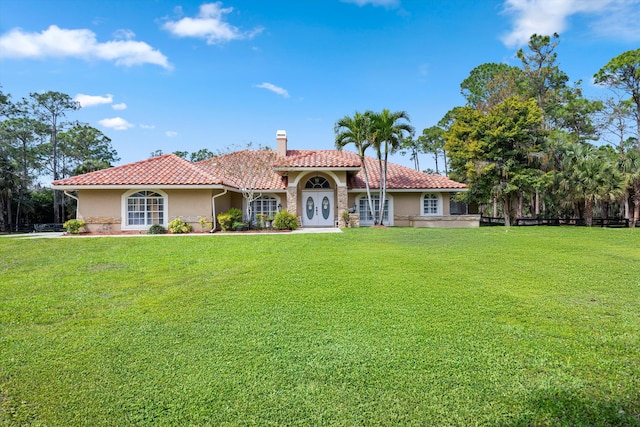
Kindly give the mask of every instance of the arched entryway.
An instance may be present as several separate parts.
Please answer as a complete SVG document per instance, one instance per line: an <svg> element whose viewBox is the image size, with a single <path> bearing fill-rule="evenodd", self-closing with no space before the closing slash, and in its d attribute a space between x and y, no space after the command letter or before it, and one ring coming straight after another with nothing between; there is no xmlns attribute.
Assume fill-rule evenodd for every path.
<svg viewBox="0 0 640 427"><path fill-rule="evenodd" d="M302 225L305 227L330 227L334 226L335 198L334 191L331 187L331 183L323 176L317 175L305 180L302 190Z"/></svg>

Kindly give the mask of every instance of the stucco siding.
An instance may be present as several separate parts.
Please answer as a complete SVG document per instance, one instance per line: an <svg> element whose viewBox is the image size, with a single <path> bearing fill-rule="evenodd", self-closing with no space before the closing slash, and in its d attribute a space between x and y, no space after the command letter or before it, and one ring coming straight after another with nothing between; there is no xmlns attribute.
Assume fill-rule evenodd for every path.
<svg viewBox="0 0 640 427"><path fill-rule="evenodd" d="M121 231L121 198L124 190L78 190L78 218L86 222L85 227L86 231L94 232L107 231Z"/></svg>
<svg viewBox="0 0 640 427"><path fill-rule="evenodd" d="M209 188L204 190L167 190L168 204L168 222L177 217L181 218L186 222L190 224L194 230L200 230L199 218L203 217L210 220L212 216L212 192Z"/></svg>

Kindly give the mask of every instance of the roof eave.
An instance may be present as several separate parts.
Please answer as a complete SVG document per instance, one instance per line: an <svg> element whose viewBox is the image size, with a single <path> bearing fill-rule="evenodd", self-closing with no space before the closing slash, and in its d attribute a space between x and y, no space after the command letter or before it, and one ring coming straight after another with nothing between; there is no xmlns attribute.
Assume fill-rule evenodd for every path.
<svg viewBox="0 0 640 427"><path fill-rule="evenodd" d="M95 190L118 189L131 189L135 188L146 189L225 189L229 189L233 188L220 184L190 184L186 185L176 184L167 185L159 184L122 184L114 185L116 184L102 185L90 185L84 184L82 185L52 185L52 188L56 190Z"/></svg>
<svg viewBox="0 0 640 427"><path fill-rule="evenodd" d="M276 171L317 171L321 170L334 171L360 171L362 167L297 167L291 166L293 167L274 167L273 170Z"/></svg>
<svg viewBox="0 0 640 427"><path fill-rule="evenodd" d="M467 188L387 188L387 193L388 191L399 192L411 192L415 193L418 192L422 193L437 192L464 192L468 190ZM348 192L361 192L366 191L366 188L352 188L354 187L348 189ZM371 188L372 191L378 192L380 190L377 188Z"/></svg>

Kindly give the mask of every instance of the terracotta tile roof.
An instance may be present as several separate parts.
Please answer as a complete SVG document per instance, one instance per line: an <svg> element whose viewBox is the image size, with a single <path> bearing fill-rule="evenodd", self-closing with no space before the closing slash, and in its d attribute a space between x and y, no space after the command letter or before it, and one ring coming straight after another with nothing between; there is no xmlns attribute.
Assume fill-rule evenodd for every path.
<svg viewBox="0 0 640 427"><path fill-rule="evenodd" d="M360 157L355 153L343 150L288 150L286 158L278 157L276 151L266 150L243 150L195 163L192 163L173 154L169 154L129 164L55 181L53 186L102 186L106 185L127 186L158 185L224 185L239 189L245 186L260 190L284 190L287 186L287 178L280 175L274 168L288 170L316 168L321 169L344 169L361 168ZM388 189L463 189L467 186L443 176L428 174L402 166L389 163L387 173ZM379 168L377 159L365 157L371 188L379 188ZM360 170L350 177L349 188L358 189L365 188L364 173Z"/></svg>
<svg viewBox="0 0 640 427"><path fill-rule="evenodd" d="M205 171L194 164L173 154L168 154L141 161L72 177L52 182L54 186L117 185L127 186L138 185L201 185L222 184L221 180L209 172Z"/></svg>
<svg viewBox="0 0 640 427"><path fill-rule="evenodd" d="M388 163L387 174L387 189L463 189L467 187L466 185L452 180L444 176L433 174L429 174L409 168L391 163ZM380 170L378 160L370 157L365 157L365 162L369 179L370 188L379 188L380 176ZM349 184L349 188L366 188L365 183L364 174L362 170L359 173L351 177Z"/></svg>
<svg viewBox="0 0 640 427"><path fill-rule="evenodd" d="M195 163L198 167L215 175L220 177L225 185L239 189L245 187L260 190L281 190L286 189L287 183L287 178L282 176L273 170L274 165L278 162L278 157L276 151L266 150L242 150Z"/></svg>
<svg viewBox="0 0 640 427"><path fill-rule="evenodd" d="M293 168L355 168L360 167L360 160L358 155L352 152L341 150L288 150L286 158L281 158L275 167L284 169Z"/></svg>

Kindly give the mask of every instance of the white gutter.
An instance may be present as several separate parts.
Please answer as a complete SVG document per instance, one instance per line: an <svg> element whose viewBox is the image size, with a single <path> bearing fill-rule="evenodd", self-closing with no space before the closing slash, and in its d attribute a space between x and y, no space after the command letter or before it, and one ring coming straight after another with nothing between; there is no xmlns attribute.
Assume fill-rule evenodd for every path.
<svg viewBox="0 0 640 427"><path fill-rule="evenodd" d="M223 192L212 197L212 211L213 215L212 220L212 228L211 233L213 233L216 229L216 222L217 218L216 217L215 200L216 198L226 194L229 191L225 188Z"/></svg>
<svg viewBox="0 0 640 427"><path fill-rule="evenodd" d="M77 203L76 208L76 219L78 219L79 205L79 198L69 193L68 194L68 190L64 190L64 194L69 197L76 200Z"/></svg>

